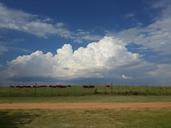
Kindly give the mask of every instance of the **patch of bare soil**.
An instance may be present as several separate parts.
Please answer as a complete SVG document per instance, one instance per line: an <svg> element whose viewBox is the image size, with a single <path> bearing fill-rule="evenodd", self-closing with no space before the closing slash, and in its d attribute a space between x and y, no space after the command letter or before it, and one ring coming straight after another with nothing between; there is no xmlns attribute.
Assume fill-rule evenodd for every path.
<svg viewBox="0 0 171 128"><path fill-rule="evenodd" d="M171 109L171 102L158 102L152 103L147 102L149 103L4 103L0 104L0 108L1 110L4 109L134 109L132 110L137 109L163 109L163 108L167 109Z"/></svg>

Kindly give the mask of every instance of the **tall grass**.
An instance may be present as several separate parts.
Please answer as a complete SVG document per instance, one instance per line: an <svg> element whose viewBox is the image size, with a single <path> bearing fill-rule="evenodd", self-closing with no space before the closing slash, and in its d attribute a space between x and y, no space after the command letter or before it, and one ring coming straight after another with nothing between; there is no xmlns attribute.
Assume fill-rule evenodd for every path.
<svg viewBox="0 0 171 128"><path fill-rule="evenodd" d="M4 87L0 87L0 96L3 97L7 96L8 97L21 97L19 96L26 97L39 97L64 96L75 96L94 95L157 95L171 95L171 87L157 87L139 86L113 86L109 87L101 86L97 86L94 88L84 88L80 86L71 86L73 87L61 88L52 88L48 87L36 88L16 88Z"/></svg>

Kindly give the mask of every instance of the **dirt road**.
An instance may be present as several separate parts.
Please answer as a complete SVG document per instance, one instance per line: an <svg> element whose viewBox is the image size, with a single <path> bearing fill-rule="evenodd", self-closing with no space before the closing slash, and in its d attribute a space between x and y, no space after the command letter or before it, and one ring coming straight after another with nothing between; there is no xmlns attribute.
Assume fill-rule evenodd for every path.
<svg viewBox="0 0 171 128"><path fill-rule="evenodd" d="M1 110L4 109L160 109L164 108L167 109L171 109L171 102L155 102L151 103L153 102L149 103L4 103L0 104L0 108Z"/></svg>

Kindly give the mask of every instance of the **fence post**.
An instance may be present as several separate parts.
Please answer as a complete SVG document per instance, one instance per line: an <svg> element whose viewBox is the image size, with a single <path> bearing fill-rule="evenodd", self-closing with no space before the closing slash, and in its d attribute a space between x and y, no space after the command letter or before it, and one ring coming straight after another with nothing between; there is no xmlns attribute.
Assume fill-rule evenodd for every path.
<svg viewBox="0 0 171 128"><path fill-rule="evenodd" d="M34 95L36 98L37 94L37 84L35 82L34 91Z"/></svg>
<svg viewBox="0 0 171 128"><path fill-rule="evenodd" d="M113 93L113 86L111 82L111 96Z"/></svg>

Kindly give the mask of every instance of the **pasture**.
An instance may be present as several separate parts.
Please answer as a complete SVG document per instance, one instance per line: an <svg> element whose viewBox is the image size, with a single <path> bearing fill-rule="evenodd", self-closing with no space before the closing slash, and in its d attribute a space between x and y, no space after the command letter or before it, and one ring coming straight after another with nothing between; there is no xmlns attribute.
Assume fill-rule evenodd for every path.
<svg viewBox="0 0 171 128"><path fill-rule="evenodd" d="M68 87L68 86L63 88L59 87L46 86L43 86L39 87L21 87L23 88L17 87L1 87L0 90L0 103L7 102L5 103L11 102L9 103L16 102L155 102L159 101L162 102L166 102L171 101L171 87L158 87L138 86L95 86L92 88L85 88L81 86L72 86Z"/></svg>
<svg viewBox="0 0 171 128"><path fill-rule="evenodd" d="M153 108L145 108L141 109L137 108L134 110L125 108L115 109L108 109L104 108L100 109L89 109L85 108L81 109L52 109L54 110L46 109L31 109L33 110L23 108L19 110L14 110L0 109L0 128L51 128L171 128L171 108L157 108L153 109ZM59 104L66 103L81 103L99 103L104 104L113 103L118 105L118 103L147 103L159 103L161 104L166 103L171 104L171 87L163 87L141 86L97 86L91 87L73 86L61 87L43 86L41 87L0 87L0 104L31 103L29 104L38 103L48 103L52 104L55 103Z"/></svg>
<svg viewBox="0 0 171 128"><path fill-rule="evenodd" d="M1 87L0 90L0 97L46 97L65 96L77 96L104 95L126 96L130 95L143 96L168 96L170 95L171 97L171 87L162 87L144 86L101 86L92 86L92 84L89 88L89 86L37 86L39 87L33 86L29 86L21 87L23 86L11 87Z"/></svg>
<svg viewBox="0 0 171 128"><path fill-rule="evenodd" d="M102 110L21 110L6 110L0 111L0 123L2 128L170 128L171 126L171 110L167 109L153 110L109 110L106 109Z"/></svg>

